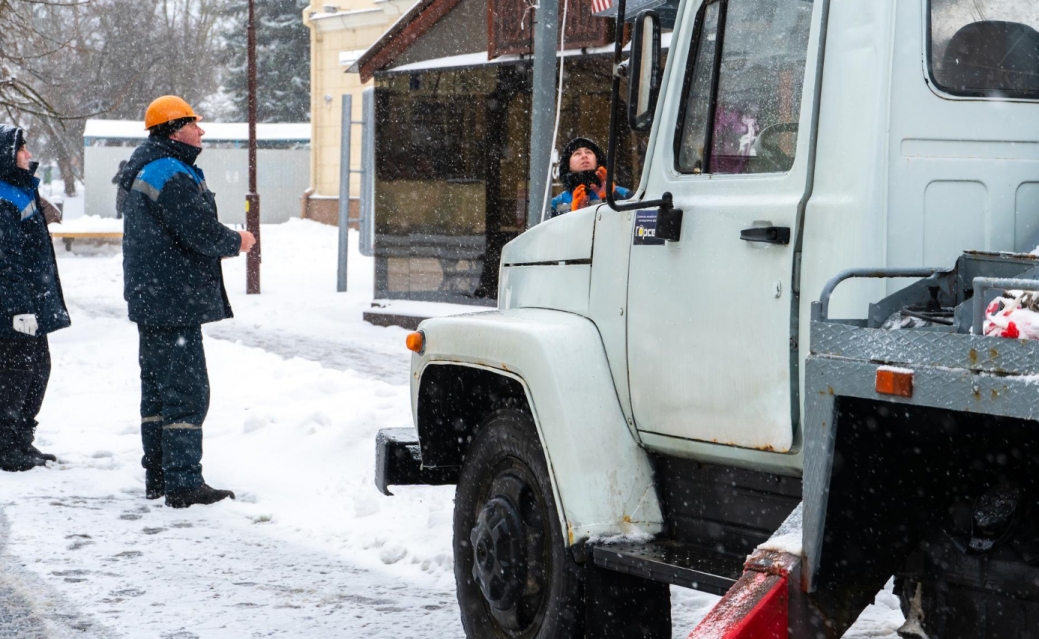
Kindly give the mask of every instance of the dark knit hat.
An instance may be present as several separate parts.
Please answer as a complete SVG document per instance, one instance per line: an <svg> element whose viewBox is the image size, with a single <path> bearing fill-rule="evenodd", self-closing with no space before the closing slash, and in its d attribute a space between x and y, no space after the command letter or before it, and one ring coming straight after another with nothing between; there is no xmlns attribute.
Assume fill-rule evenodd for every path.
<svg viewBox="0 0 1039 639"><path fill-rule="evenodd" d="M186 117L159 124L148 129L150 137L164 138L168 138L181 128L198 120L194 117Z"/></svg>

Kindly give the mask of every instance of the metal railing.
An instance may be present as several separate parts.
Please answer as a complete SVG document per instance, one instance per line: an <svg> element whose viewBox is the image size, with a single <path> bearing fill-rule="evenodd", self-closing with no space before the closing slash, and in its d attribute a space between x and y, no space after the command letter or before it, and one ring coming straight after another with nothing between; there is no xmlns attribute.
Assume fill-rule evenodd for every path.
<svg viewBox="0 0 1039 639"><path fill-rule="evenodd" d="M848 279L859 278L879 279L911 277L920 278L931 277L939 273L946 272L942 269L934 268L862 268L858 269L849 269L839 273L828 281L822 292L818 304L819 316L812 318L819 321L827 321L829 317L829 304L831 296L838 285Z"/></svg>

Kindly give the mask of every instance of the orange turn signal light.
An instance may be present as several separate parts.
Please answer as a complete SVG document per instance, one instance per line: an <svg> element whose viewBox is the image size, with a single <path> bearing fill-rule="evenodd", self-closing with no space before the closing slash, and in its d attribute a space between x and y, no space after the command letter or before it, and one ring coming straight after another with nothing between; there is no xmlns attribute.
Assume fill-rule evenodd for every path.
<svg viewBox="0 0 1039 639"><path fill-rule="evenodd" d="M906 370L882 367L877 370L876 374L875 389L877 393L891 395L906 398L911 398L913 394L913 372Z"/></svg>
<svg viewBox="0 0 1039 639"><path fill-rule="evenodd" d="M421 332L412 332L407 335L406 340L406 345L409 350L416 353L421 353L424 349L424 334Z"/></svg>

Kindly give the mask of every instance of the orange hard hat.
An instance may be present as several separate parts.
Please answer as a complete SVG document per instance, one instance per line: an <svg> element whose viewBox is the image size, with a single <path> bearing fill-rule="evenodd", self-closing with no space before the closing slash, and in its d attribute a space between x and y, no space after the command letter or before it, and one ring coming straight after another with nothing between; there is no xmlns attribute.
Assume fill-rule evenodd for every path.
<svg viewBox="0 0 1039 639"><path fill-rule="evenodd" d="M168 95L157 98L149 104L145 116L145 129L150 129L155 126L183 118L193 118L197 121L202 119L185 100L176 96Z"/></svg>

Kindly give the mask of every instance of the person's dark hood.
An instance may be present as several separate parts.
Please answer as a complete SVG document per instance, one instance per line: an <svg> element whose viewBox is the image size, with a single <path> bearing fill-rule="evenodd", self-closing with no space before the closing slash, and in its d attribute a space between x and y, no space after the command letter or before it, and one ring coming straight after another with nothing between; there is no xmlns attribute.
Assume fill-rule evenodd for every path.
<svg viewBox="0 0 1039 639"><path fill-rule="evenodd" d="M172 157L192 166L203 149L166 138L160 138L150 137L134 151L121 172L120 187L127 191L131 190L137 175L143 167L155 160L167 157Z"/></svg>
<svg viewBox="0 0 1039 639"><path fill-rule="evenodd" d="M39 163L31 161L29 170L22 169L17 166L17 152L25 142L25 136L22 129L10 125L0 124L0 179L16 186L25 187L32 186L32 178Z"/></svg>

